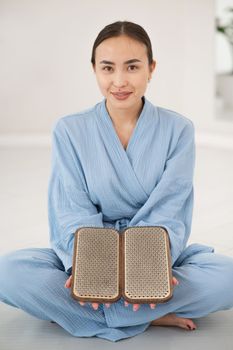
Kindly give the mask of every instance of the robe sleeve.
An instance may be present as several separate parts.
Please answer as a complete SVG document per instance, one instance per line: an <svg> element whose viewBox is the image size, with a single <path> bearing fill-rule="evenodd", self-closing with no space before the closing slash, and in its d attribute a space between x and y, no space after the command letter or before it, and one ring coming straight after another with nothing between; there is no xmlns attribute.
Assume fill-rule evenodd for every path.
<svg viewBox="0 0 233 350"><path fill-rule="evenodd" d="M163 226L167 231L169 236L172 262L172 267L175 262L185 247L189 237L191 229L194 193L193 190L193 178L195 162L195 151L194 130L193 121L189 120L179 133L176 140L168 153L164 171L159 181L144 204L130 221L129 226Z"/></svg>
<svg viewBox="0 0 233 350"><path fill-rule="evenodd" d="M51 172L48 188L48 214L50 233L50 243L52 248L61 260L67 273L72 273L72 268L74 233L78 228L87 226L98 227L103 227L102 213L98 212L97 208L89 198L85 177L78 155L73 146L68 131L67 133L64 123L58 121L53 130L52 137Z"/></svg>

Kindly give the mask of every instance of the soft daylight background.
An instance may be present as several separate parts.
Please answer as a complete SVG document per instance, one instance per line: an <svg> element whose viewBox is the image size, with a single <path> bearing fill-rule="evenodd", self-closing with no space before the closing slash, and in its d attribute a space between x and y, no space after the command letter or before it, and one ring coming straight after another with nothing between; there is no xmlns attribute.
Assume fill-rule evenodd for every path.
<svg viewBox="0 0 233 350"><path fill-rule="evenodd" d="M233 12L225 10L233 5L233 0L143 0L114 1L94 0L0 0L0 162L1 166L0 197L1 225L0 236L0 255L12 250L29 247L49 247L49 238L47 216L47 189L50 167L51 132L53 125L58 118L90 107L102 100L90 62L92 45L98 33L104 26L117 20L131 20L143 26L151 38L157 68L146 93L147 98L154 104L177 111L194 121L196 136L195 203L194 209L192 231L189 243L198 242L213 246L218 253L233 256L233 183L233 37L216 27L230 26L233 16ZM0 307L0 350L31 348L77 348L78 343L83 347L95 344L121 347L120 343L112 344L96 339L75 339L68 336L62 329L53 325L44 326L43 322L3 304ZM214 314L198 322L202 338L188 334L178 330L157 328L128 341L128 348L140 346L146 341L147 348L152 348L155 336L161 348L173 349L173 342L168 344L168 335L172 336L176 347L194 349L203 344L214 349L229 349L233 341L230 330L233 324L233 313L222 313L219 323L225 326L220 328Z"/></svg>

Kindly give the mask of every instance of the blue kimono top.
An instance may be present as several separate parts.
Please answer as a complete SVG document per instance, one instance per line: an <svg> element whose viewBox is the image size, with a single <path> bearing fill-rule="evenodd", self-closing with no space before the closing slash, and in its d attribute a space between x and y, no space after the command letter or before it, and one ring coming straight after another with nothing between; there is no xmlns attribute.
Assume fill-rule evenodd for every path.
<svg viewBox="0 0 233 350"><path fill-rule="evenodd" d="M81 227L110 227L120 230L130 226L161 226L167 229L170 239L172 262L172 266L185 248L190 234L193 208L193 178L195 157L194 126L191 120L173 111L152 104L147 98L142 96L144 104L126 149L122 145L106 107L106 98L94 106L81 112L59 118L54 125L52 135L52 163L48 189L48 212L51 246L61 260L67 273L71 273L73 253L74 232ZM114 310L112 305L107 311L109 321Z"/></svg>

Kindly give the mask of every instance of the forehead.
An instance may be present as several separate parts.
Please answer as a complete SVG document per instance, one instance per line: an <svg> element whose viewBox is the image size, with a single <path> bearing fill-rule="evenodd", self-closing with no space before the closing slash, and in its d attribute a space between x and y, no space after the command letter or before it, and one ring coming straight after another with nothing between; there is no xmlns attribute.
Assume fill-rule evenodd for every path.
<svg viewBox="0 0 233 350"><path fill-rule="evenodd" d="M126 61L129 59L134 59L136 58L146 62L147 57L147 53L146 46L142 43L129 37L125 36L120 36L116 37L109 38L105 40L98 45L96 49L96 61L98 62L105 59L110 61L117 62Z"/></svg>

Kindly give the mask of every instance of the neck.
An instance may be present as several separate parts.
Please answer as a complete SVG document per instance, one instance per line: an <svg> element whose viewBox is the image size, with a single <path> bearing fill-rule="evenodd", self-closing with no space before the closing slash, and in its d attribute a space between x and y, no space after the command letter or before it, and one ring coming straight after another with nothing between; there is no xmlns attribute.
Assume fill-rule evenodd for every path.
<svg viewBox="0 0 233 350"><path fill-rule="evenodd" d="M107 99L106 103L106 107L109 114L112 120L114 125L117 127L121 127L131 125L135 125L138 119L143 107L144 103L142 99L140 99L140 101L132 107L128 109L116 109L109 104Z"/></svg>

